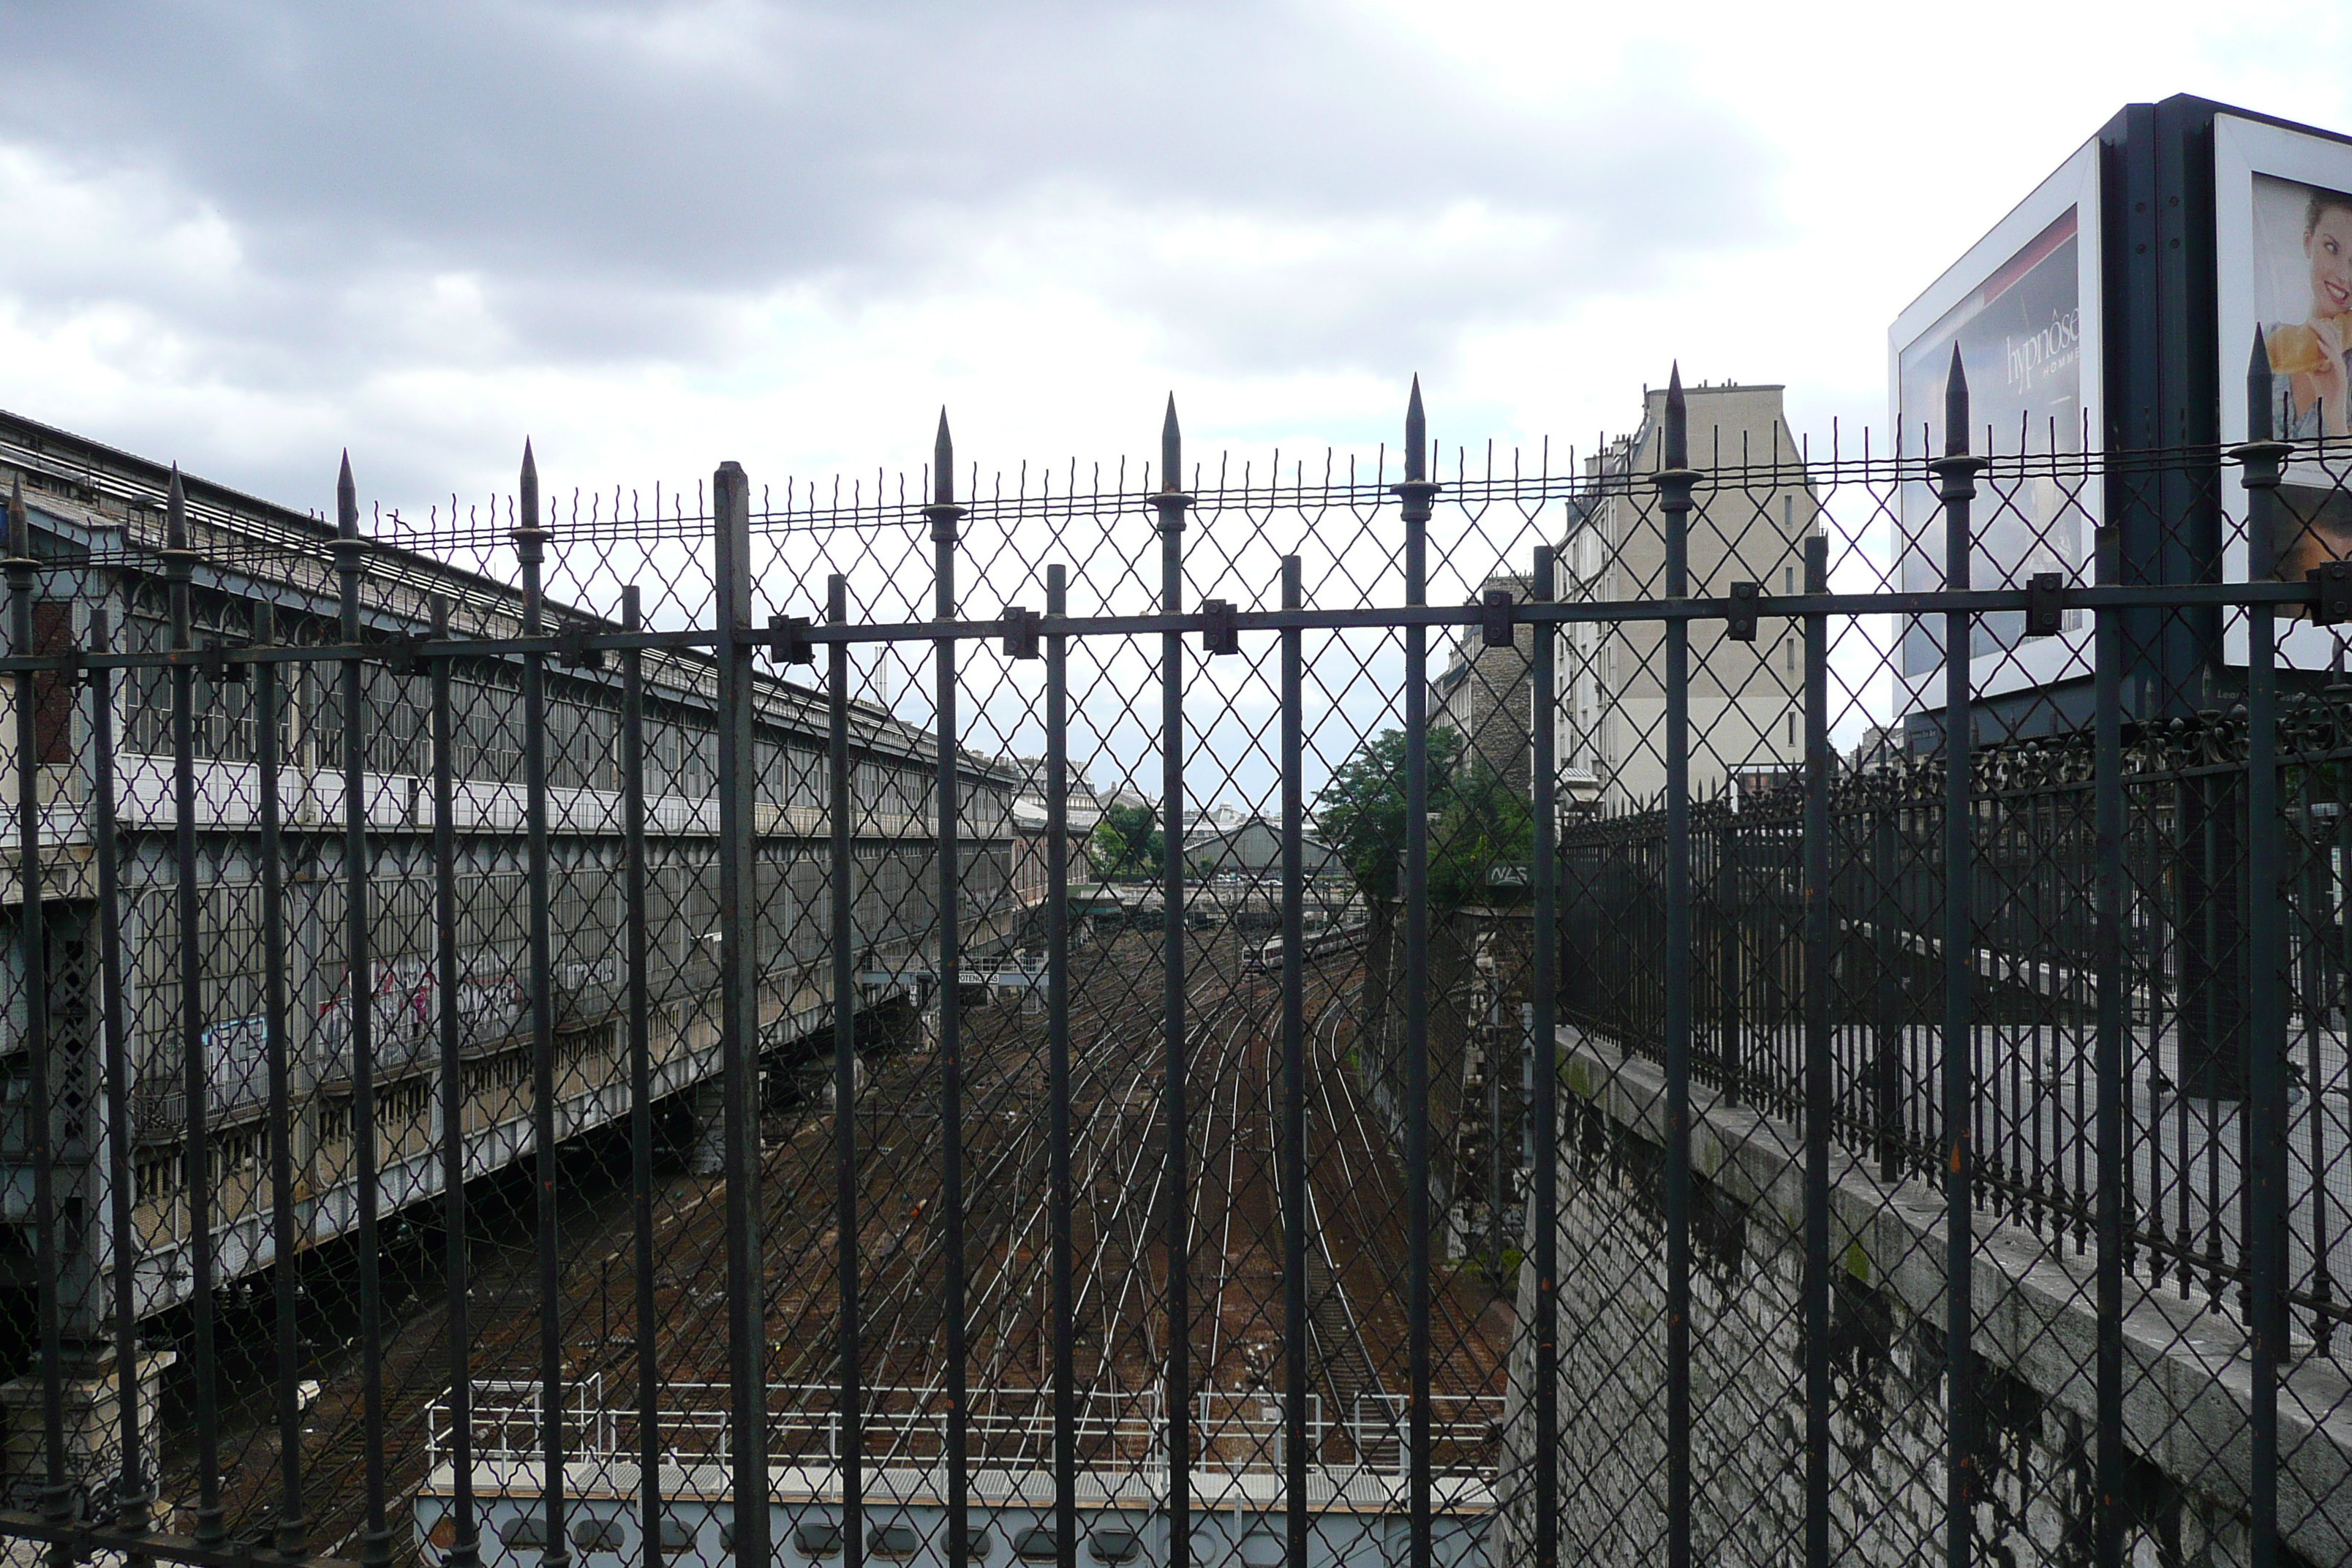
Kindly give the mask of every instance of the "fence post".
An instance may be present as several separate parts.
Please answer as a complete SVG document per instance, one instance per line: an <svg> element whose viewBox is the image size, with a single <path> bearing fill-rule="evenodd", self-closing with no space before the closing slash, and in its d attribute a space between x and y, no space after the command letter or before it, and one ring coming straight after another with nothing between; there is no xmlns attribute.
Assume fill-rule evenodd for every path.
<svg viewBox="0 0 2352 1568"><path fill-rule="evenodd" d="M1163 633L1160 653L1163 868L1163 1044L1166 1060L1164 1100L1166 1215L1162 1226L1168 1258L1166 1306L1170 1328L1166 1378L1169 1469L1167 1501L1171 1568L1190 1568L1191 1372L1190 1367L1190 1207L1185 1177L1189 1154L1183 919L1184 730L1182 713L1182 650L1181 632ZM1169 616L1181 614L1183 598L1181 533L1191 497L1181 489L1181 435L1171 395L1163 419L1160 489L1153 497L1161 544L1160 611Z"/></svg>
<svg viewBox="0 0 2352 1568"><path fill-rule="evenodd" d="M294 1185L292 1063L286 968L279 717L284 669L277 660L260 659L253 665L255 745L259 802L261 913L264 968L263 1001L268 1059L271 1207L281 1500L274 1540L281 1554L300 1556L306 1549L307 1522L302 1510L301 1401L299 1387L301 1359L298 1319L301 1249ZM261 647L276 643L273 607L262 602L252 608L251 640ZM452 1559L453 1568L471 1568Z"/></svg>
<svg viewBox="0 0 2352 1568"><path fill-rule="evenodd" d="M1057 628L1067 614L1066 566L1056 562L1047 567L1046 610L1050 630L1044 646L1046 664L1047 1002L1051 1149L1049 1154L1054 1427L1055 1542L1057 1568L1075 1568L1076 1521L1076 1442L1073 1183L1070 1157L1071 1079L1068 979L1068 861L1067 637Z"/></svg>
<svg viewBox="0 0 2352 1568"><path fill-rule="evenodd" d="M838 1244L841 1494L843 1531L850 1568L863 1561L863 1471L862 1308L858 1263L859 1210L856 1181L855 914L851 773L849 758L850 647L837 640L827 649L827 795L832 976L834 998L835 1217ZM827 577L827 620L837 627L849 621L846 576L835 573Z"/></svg>
<svg viewBox="0 0 2352 1568"><path fill-rule="evenodd" d="M963 1568L967 1553L967 1267L964 1225L960 898L959 782L960 754L955 638L944 635L935 641L939 965L941 983L940 1054L944 1164L941 1194L948 1266L944 1306L949 1398L946 1445L948 1568ZM934 442L934 500L924 508L934 548L935 618L945 626L956 618L955 550L962 508L954 502L952 444L944 408Z"/></svg>
<svg viewBox="0 0 2352 1568"><path fill-rule="evenodd" d="M179 1033L185 1123L184 1163L191 1267L190 1327L199 1479L193 1538L209 1547L227 1539L220 1488L214 1289L215 1263L212 1233L212 1177L209 1144L203 951L194 751L196 668L187 656L194 646L190 590L197 554L190 548L184 490L175 465L168 495L164 566L169 595L170 641L176 658L172 668L175 864L174 899L178 944ZM35 1022L46 1029L45 1005L37 994L28 994ZM39 910L37 892L28 886L27 926ZM44 976L37 966L28 971L28 983L38 984ZM46 1059L45 1040L36 1048L36 1061ZM363 1326L367 1277L362 1275Z"/></svg>
<svg viewBox="0 0 2352 1568"><path fill-rule="evenodd" d="M117 824L112 669L91 668L92 835L96 866L102 1017L110 1224L112 1250L113 1325L117 1383L121 1429L122 1460L116 1492L116 1525L124 1534L140 1535L148 1530L150 1493L142 1461L142 1436L137 1284L138 1244L134 1226L135 1171L131 1150L136 1132L131 1110L128 1027ZM108 606L102 600L90 607L89 647L94 654L110 650ZM20 488L12 488L10 516L22 507Z"/></svg>
<svg viewBox="0 0 2352 1568"><path fill-rule="evenodd" d="M632 646L622 653L621 766L626 978L625 1017L630 1079L630 1124L635 1285L633 1307L637 1388L640 1530L644 1568L660 1568L663 1559L659 1418L661 1381L655 1269L655 1164L658 1134L654 1117L647 883L646 805L643 648ZM623 625L630 634L643 630L641 589L632 583L623 588Z"/></svg>
<svg viewBox="0 0 2352 1568"><path fill-rule="evenodd" d="M1428 884L1427 627L1415 623L1406 628L1405 714L1406 763L1405 917L1406 1100L1408 1274L1408 1438L1402 1454L1408 1471L1411 1568L1429 1568L1432 1552L1430 1356L1432 1289L1427 965L1429 934ZM1427 479L1425 417L1416 374L1408 405L1403 481L1394 487L1405 529L1405 602L1415 606L1426 603L1426 527L1438 485Z"/></svg>
<svg viewBox="0 0 2352 1568"><path fill-rule="evenodd" d="M1307 1401L1309 1396L1307 1353L1305 1054L1303 887L1304 872L1304 632L1293 626L1280 633L1280 720L1282 929L1281 1026L1283 1110L1279 1197L1284 1247L1284 1352L1286 1384L1283 1459L1286 1509L1286 1559L1289 1568L1306 1568L1308 1549ZM1281 605L1286 611L1304 608L1303 562L1296 553L1282 558Z"/></svg>
<svg viewBox="0 0 2352 1568"><path fill-rule="evenodd" d="M65 1447L64 1374L55 1171L56 1125L53 1104L47 931L42 883L38 673L21 671L15 681L19 946L25 1013L23 1037L28 1068L26 1137L34 1182L37 1352L42 1382L43 1520L54 1527L71 1523L75 1506ZM19 481L13 481L8 505L9 551L5 570L9 586L12 651L22 658L36 653L33 601L38 566ZM199 1386L200 1424L211 1415L209 1377ZM184 618L185 589L174 576L175 626ZM119 1368L126 1398L136 1399L135 1373ZM184 825L183 876L192 857L192 829ZM209 1314L200 1308L199 1324L208 1339ZM209 1252L199 1249L197 1268L208 1268ZM217 1516L217 1488L207 1496ZM173 497L180 496L175 467Z"/></svg>
<svg viewBox="0 0 2352 1568"><path fill-rule="evenodd" d="M1535 626L1535 658L1530 688L1536 703L1532 717L1534 821L1531 965L1533 1083L1523 1115L1532 1121L1532 1188L1527 1222L1531 1237L1535 1432L1535 1568L1557 1568L1559 1542L1558 1367L1558 1209L1557 1013L1558 893L1556 690L1558 623L1539 620ZM1536 549L1531 597L1549 605L1557 595L1556 562L1550 547Z"/></svg>
<svg viewBox="0 0 2352 1568"><path fill-rule="evenodd" d="M450 1511L456 1537L442 1559L444 1568L473 1568L479 1559L478 1525L474 1506L465 1163L465 1035L459 1001L458 910L456 867L456 794L454 671L449 658L431 660L430 690L433 757L433 847L441 1089L441 1160L445 1238L445 1290L453 1481ZM432 598L432 635L445 640L450 633L451 601L437 594Z"/></svg>
<svg viewBox="0 0 2352 1568"><path fill-rule="evenodd" d="M1666 1079L1665 1219L1667 1237L1666 1351L1667 1371L1667 1558L1669 1568L1689 1568L1693 1559L1690 1338L1692 1233L1690 1079L1691 1075L1690 937L1689 626L1678 616L1665 626L1665 892L1664 1037ZM1666 392L1662 466L1654 478L1664 515L1664 590L1669 604L1688 598L1687 542L1692 494L1699 475L1689 467L1686 405L1676 363Z"/></svg>
<svg viewBox="0 0 2352 1568"><path fill-rule="evenodd" d="M720 1019L730 1389L731 1487L737 1500L752 1500L735 1515L738 1563L765 1563L770 1554L768 1494L761 1175L759 1103L758 969L753 949L755 756L749 482L740 465L729 460L713 473L712 510L719 673L718 758L719 812Z"/></svg>
<svg viewBox="0 0 2352 1568"><path fill-rule="evenodd" d="M540 1556L544 1568L558 1568L569 1561L564 1527L564 1365L561 1299L560 1212L556 1189L557 1076L552 985L552 948L546 733L545 654L534 652L523 655L524 765L526 788L526 872L533 1072L533 1148L542 1424L541 1434L546 1539ZM511 533L521 574L523 637L546 636L541 567L549 531L541 525L536 460L527 439L520 475L518 513Z"/></svg>
<svg viewBox="0 0 2352 1568"><path fill-rule="evenodd" d="M1945 982L1941 1084L1947 1213L1947 1351L1948 1466L1946 1523L1948 1568L1969 1568L1976 1479L1974 1466L1974 1392L1970 1363L1972 1329L1973 1190L1971 1023L1974 984L1973 863L1970 837L1971 734L1969 673L1972 616L1955 609L1945 614ZM1975 477L1988 463L1969 453L1969 395L1961 356L1956 344L1947 387L1945 455L1931 463L1946 513L1946 590L1959 593L1969 588L1971 560L1969 504L1975 493Z"/></svg>
<svg viewBox="0 0 2352 1568"><path fill-rule="evenodd" d="M2271 603L2259 602L2247 606L2249 649L2247 685L2247 953L2249 1075L2244 1159L2246 1268L2250 1283L2249 1322L2252 1366L2251 1555L2253 1568L2273 1568L2278 1562L2278 1373L2287 1349L2286 1052L2284 897L2276 735L2275 612ZM2232 454L2242 463L2248 500L2250 581L2270 576L2276 486L2287 447L2270 439L2270 368L2265 340L2258 328L2249 375L2249 439Z"/></svg>
<svg viewBox="0 0 2352 1568"><path fill-rule="evenodd" d="M1830 1363L1830 1148L1832 1084L1830 948L1832 936L1830 903L1828 616L1813 612L1803 619L1805 772L1802 868L1804 896L1802 1006L1805 1177L1804 1225L1805 1495L1805 1558L1809 1568L1825 1568L1830 1561L1831 1368ZM1805 593L1827 594L1827 539L1816 533L1805 541Z"/></svg>
<svg viewBox="0 0 2352 1568"><path fill-rule="evenodd" d="M2104 605L2095 612L2094 807L2096 868L2094 958L2095 973L2095 1362L2097 1511L2094 1530L2094 1555L2098 1568L2120 1568L2123 1559L2123 1491L2126 1460L2122 1431L2122 1335L2125 1216L2127 1194L2126 1030L2129 1000L2125 959L2126 882L2122 850L2125 834L2122 741L2122 639L2125 611ZM2120 557L2110 537L2102 537L2098 575L2109 584L2118 580Z"/></svg>
<svg viewBox="0 0 2352 1568"><path fill-rule="evenodd" d="M357 1189L357 1243L360 1278L365 1510L360 1561L372 1565L388 1562L391 1551L383 1456L382 1292L377 1230L379 1196L375 1142L372 931L368 922L371 873L365 782L367 710L363 665L356 650L365 636L361 595L369 546L359 535L356 492L346 451L338 479L338 532L332 543L340 591L341 637L348 651L341 662L345 899L345 984L350 1008L348 1041L352 1054L352 1179Z"/></svg>

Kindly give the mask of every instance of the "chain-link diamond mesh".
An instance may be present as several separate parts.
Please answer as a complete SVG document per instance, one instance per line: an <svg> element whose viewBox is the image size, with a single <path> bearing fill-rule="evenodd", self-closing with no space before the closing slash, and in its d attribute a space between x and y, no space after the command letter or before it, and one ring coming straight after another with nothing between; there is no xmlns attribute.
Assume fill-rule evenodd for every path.
<svg viewBox="0 0 2352 1568"><path fill-rule="evenodd" d="M2338 1563L2351 1556L2352 701L2328 585L2348 454L2334 446L1921 460L1808 448L1763 388L1675 388L1629 437L1580 459L1483 451L1182 461L1172 421L1153 464L988 473L940 453L923 474L577 494L527 474L513 498L310 518L99 450L66 456L12 434L10 793L5 1530L80 1556L525 1564L910 1563L1494 1564L1949 1561ZM2168 576L2090 543L2141 527L2204 541L2210 569ZM2297 580L2221 583L2214 542L2251 531Z"/></svg>

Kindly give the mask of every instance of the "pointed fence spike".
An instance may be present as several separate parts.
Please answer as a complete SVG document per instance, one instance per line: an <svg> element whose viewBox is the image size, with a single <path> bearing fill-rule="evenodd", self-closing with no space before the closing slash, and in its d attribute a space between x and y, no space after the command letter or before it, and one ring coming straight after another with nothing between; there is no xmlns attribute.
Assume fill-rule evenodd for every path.
<svg viewBox="0 0 2352 1568"><path fill-rule="evenodd" d="M1680 377L1678 359L1673 363L1665 396L1663 465L1667 470L1681 470L1688 468L1687 403Z"/></svg>
<svg viewBox="0 0 2352 1568"><path fill-rule="evenodd" d="M1180 490L1182 485L1181 429L1171 391L1168 396L1161 435L1162 490L1172 493Z"/></svg>
<svg viewBox="0 0 2352 1568"><path fill-rule="evenodd" d="M531 440L527 437L520 471L519 489L519 527L536 530L540 523L540 482Z"/></svg>
<svg viewBox="0 0 2352 1568"><path fill-rule="evenodd" d="M172 467L167 495L166 548L184 550L188 547L184 484L178 466L175 461ZM349 482L348 462L346 458L345 483Z"/></svg>
<svg viewBox="0 0 2352 1568"><path fill-rule="evenodd" d="M1960 349L1956 342L1952 353L1946 395L1946 456L1965 456L1969 454L1969 393Z"/></svg>
<svg viewBox="0 0 2352 1568"><path fill-rule="evenodd" d="M1412 377L1406 417L1404 478L1408 482L1426 479L1426 419L1417 372Z"/></svg>
<svg viewBox="0 0 2352 1568"><path fill-rule="evenodd" d="M11 554L17 559L32 559L28 515L22 498L21 475L13 476L7 505L7 516Z"/></svg>
<svg viewBox="0 0 2352 1568"><path fill-rule="evenodd" d="M358 530L358 511L354 481L347 447L342 454L336 489L338 528L339 538L356 538ZM177 480L175 466L173 481L176 491Z"/></svg>
<svg viewBox="0 0 2352 1568"><path fill-rule="evenodd" d="M2273 373L2265 334L2258 321L2253 330L2251 354L2247 371L2247 438L2250 442L2271 440L2274 433L2272 402L2273 393Z"/></svg>
<svg viewBox="0 0 2352 1568"><path fill-rule="evenodd" d="M943 405L940 415L935 440L934 456L934 500L936 504L952 504L954 500L953 449L947 413Z"/></svg>

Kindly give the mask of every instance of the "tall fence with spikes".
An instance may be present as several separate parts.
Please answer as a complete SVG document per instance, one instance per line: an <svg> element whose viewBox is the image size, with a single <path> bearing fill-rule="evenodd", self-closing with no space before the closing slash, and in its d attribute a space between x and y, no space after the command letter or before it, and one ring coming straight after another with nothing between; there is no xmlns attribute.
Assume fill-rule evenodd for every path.
<svg viewBox="0 0 2352 1568"><path fill-rule="evenodd" d="M2342 440L2275 441L2259 344L2246 439L2228 447L2087 453L1979 442L1956 353L1939 431L1881 455L1793 444L1769 389L1666 383L1632 436L1580 458L1435 448L1415 381L1400 451L1188 460L1172 398L1150 464L960 476L944 409L927 469L899 481L764 486L731 461L698 488L587 494L545 485L528 442L512 495L415 514L367 510L347 456L329 521L4 416L15 829L0 1071L6 1533L66 1560L245 1564L1224 1563L2341 1562L2351 1556L2352 700L2335 626L2352 619ZM2244 534L2249 580L2141 581L2086 546L2115 509L2184 493Z"/></svg>

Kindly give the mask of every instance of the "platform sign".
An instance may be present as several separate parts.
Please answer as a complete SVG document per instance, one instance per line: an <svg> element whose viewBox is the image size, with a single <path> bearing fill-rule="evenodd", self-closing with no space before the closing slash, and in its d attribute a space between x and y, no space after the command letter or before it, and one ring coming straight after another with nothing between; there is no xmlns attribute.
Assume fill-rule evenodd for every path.
<svg viewBox="0 0 2352 1568"><path fill-rule="evenodd" d="M1970 583L1976 588L2021 586L2035 573L2057 571L2074 582L2088 578L2098 499L2081 479L2081 458L2099 428L2101 315L2099 146L2095 140L2079 150L1902 313L1889 333L1890 416L1907 473L1897 500L1897 574L1904 591L1931 591L1944 585L1946 554L1941 509L1924 460L1945 450L1945 388L1956 347L1966 368L1971 394L1971 450L2041 456L2032 477L1978 510ZM2060 637L2025 640L2022 613L1979 616L1971 648L1971 684L1987 695L2065 678L2078 665L2086 674L2084 619L2077 612ZM1916 617L1904 624L1897 664L1899 713L1941 703L1943 661L1940 621Z"/></svg>

